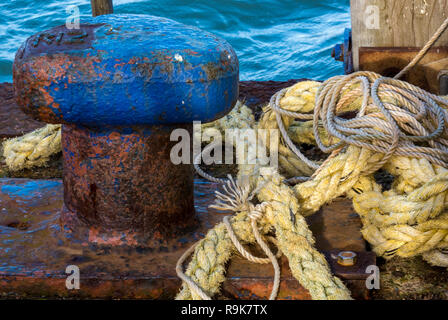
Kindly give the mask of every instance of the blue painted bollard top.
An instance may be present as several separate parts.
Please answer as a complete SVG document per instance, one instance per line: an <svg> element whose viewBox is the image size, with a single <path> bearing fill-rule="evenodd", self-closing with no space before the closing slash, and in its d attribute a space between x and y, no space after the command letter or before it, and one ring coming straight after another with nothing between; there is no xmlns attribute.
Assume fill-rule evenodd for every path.
<svg viewBox="0 0 448 320"><path fill-rule="evenodd" d="M223 116L234 106L238 95L238 62L235 52L227 42L207 32L164 18L145 15L105 15L81 21L80 29L69 30L64 25L31 36L17 52L14 64L14 79L18 103L29 113L46 122L79 124L88 126L107 125L145 125L186 123L196 120L208 122Z"/></svg>

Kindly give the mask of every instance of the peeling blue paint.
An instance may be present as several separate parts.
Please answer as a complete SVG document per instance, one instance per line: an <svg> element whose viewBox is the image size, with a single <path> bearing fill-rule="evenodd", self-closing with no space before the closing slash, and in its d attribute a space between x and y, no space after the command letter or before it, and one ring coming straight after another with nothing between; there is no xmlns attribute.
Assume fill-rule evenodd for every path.
<svg viewBox="0 0 448 320"><path fill-rule="evenodd" d="M39 194L43 192L48 192L45 190L50 190L53 188L58 188L60 185L60 181L54 180L35 180L31 181L27 180L26 182L17 184L10 184L1 186L0 191L2 193L8 194L12 198L19 198L28 200L34 198Z"/></svg>
<svg viewBox="0 0 448 320"><path fill-rule="evenodd" d="M49 108L58 119L71 123L87 125L144 125L186 123L198 120L205 122L212 121L228 113L235 103L238 95L238 60L232 47L225 41L205 31L164 18L145 15L105 15L81 21L83 26L90 24L104 24L94 29L94 39L88 48L45 54L51 59L63 56L67 64L62 66L66 71L62 77L53 77L50 84L44 88L54 101L53 104L28 106L28 108ZM37 59L40 57L35 55L25 59Z"/></svg>

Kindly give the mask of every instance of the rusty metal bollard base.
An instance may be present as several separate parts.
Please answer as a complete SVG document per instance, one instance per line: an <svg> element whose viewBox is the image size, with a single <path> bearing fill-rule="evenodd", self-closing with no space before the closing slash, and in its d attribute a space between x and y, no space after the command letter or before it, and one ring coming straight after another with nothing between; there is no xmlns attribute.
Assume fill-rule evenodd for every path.
<svg viewBox="0 0 448 320"><path fill-rule="evenodd" d="M101 236L92 227L84 240L72 236L69 229L63 228L60 222L60 214L63 202L63 182L57 180L0 179L0 298L120 298L173 299L182 284L175 274L175 265L180 255L195 242L203 238L207 231L222 220L224 215L207 208L214 200L213 192L219 185L201 180L195 180L195 207L199 224L197 228L171 241L160 241L159 245L150 247L114 245L110 238L104 245ZM335 274L339 276L347 283L355 298L363 299L367 298L365 269L368 265L375 264L375 254L365 251L365 244L359 232L360 222L347 200L336 200L333 204L317 213L308 221L316 237L318 249L324 251ZM221 297L243 299L267 299L272 287L273 271L271 266L254 264L236 257L230 264ZM291 276L287 260L282 256L281 263L282 272L279 299L311 299L309 293ZM338 265L333 257L341 250L352 250L357 252L359 258L353 267L343 267ZM80 268L80 289L69 290L66 286L66 268L72 264ZM116 234L116 244L121 244L125 235Z"/></svg>
<svg viewBox="0 0 448 320"><path fill-rule="evenodd" d="M197 228L198 222L195 216L194 203L194 170L192 164L174 164L171 160L171 151L177 143L169 138L174 129L181 129L192 136L192 124L172 126L146 126L91 128L69 125L62 125L64 204L61 216L65 229L81 240L94 237L102 244L153 247L160 247L166 239L173 239Z"/></svg>

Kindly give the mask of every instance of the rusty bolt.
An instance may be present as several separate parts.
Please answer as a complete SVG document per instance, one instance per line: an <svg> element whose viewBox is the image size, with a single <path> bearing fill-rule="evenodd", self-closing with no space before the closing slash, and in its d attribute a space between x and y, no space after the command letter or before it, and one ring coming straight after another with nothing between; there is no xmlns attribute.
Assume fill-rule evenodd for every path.
<svg viewBox="0 0 448 320"><path fill-rule="evenodd" d="M191 164L174 165L170 159L170 151L177 142L170 141L171 131L180 128L192 132L192 121L210 122L227 114L236 102L238 95L238 62L235 52L227 42L207 32L168 19L144 15L104 15L84 20L75 33L62 25L32 36L19 49L14 64L14 84L18 104L28 113L40 120L52 123L62 123L62 141L64 172L64 208L61 215L64 228L83 229L90 239L94 238L110 244L144 245L149 240L159 241L176 237L195 226L193 195L193 172Z"/></svg>
<svg viewBox="0 0 448 320"><path fill-rule="evenodd" d="M337 257L337 263L343 266L351 266L355 265L357 257L357 255L355 252L349 251L340 251Z"/></svg>
<svg viewBox="0 0 448 320"><path fill-rule="evenodd" d="M439 94L442 95L447 95L448 93L448 70L441 70L438 75L439 85Z"/></svg>
<svg viewBox="0 0 448 320"><path fill-rule="evenodd" d="M336 61L344 61L344 45L342 44L338 44L333 47L331 55Z"/></svg>

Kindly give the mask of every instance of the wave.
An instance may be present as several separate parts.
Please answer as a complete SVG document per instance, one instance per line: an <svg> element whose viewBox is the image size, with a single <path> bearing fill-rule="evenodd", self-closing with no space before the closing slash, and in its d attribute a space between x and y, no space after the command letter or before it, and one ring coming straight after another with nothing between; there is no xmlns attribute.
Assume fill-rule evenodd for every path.
<svg viewBox="0 0 448 320"><path fill-rule="evenodd" d="M285 80L295 78L303 78L324 79L343 72L342 63L334 61L330 55L332 46L342 41L344 28L350 25L349 0L259 0L255 1L243 0L114 0L114 13L136 13L162 16L212 32L225 39L234 47L240 61L240 80ZM11 66L16 50L26 38L39 31L63 24L68 16L66 9L70 4L79 6L81 17L92 15L89 1L78 0L66 1L62 4L59 0L38 1L32 0L14 0L0 4L0 77L11 77Z"/></svg>

